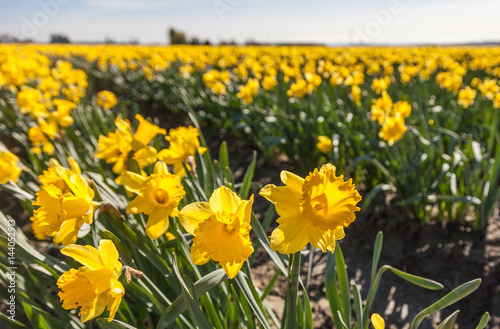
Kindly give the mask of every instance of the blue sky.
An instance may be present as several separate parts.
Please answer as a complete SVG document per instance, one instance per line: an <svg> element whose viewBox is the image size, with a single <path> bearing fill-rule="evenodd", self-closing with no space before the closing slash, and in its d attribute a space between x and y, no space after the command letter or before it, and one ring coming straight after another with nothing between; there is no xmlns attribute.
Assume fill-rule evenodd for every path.
<svg viewBox="0 0 500 329"><path fill-rule="evenodd" d="M196 36L216 43L222 40L234 40L240 43L250 40L269 42L316 42L330 44L375 43L403 44L426 43L452 43L500 41L500 0L478 0L474 1L456 0L367 0L354 1L322 0L301 1L295 0L276 0L272 1L256 0L148 0L141 1L127 0L0 0L0 34L7 33L20 37L29 37L42 42L48 41L50 34L55 32L68 35L72 41L103 41L106 37L119 41L138 40L142 43L167 43L167 27L174 27L185 32L189 36Z"/></svg>

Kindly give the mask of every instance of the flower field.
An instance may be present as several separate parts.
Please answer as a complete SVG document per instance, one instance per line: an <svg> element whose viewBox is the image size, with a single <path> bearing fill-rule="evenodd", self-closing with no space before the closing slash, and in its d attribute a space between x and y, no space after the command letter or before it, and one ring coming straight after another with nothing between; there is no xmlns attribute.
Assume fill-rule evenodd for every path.
<svg viewBox="0 0 500 329"><path fill-rule="evenodd" d="M0 282L3 286L0 324L14 328L352 328L393 328L381 313L387 300L378 299L381 281L415 285L419 289L440 291L394 325L406 328L453 328L455 322L461 327L493 328L500 323L500 315L489 301L463 326L455 302L479 297L481 276L465 282L440 282L385 264L384 250L397 246L396 226L405 231L406 223L397 218L387 231L371 223L364 222L390 201L416 230L446 230L449 225L484 239L489 225L498 222L500 188L500 47L472 47L362 48L222 46L16 45L0 45L0 194L15 206L0 208ZM364 265L350 263L351 241L364 225L368 233L370 256ZM316 319L317 301L322 298L328 303L326 319L319 324ZM255 282L256 268L264 263L271 269L263 281ZM315 291L314 266L321 266L321 289ZM359 265L368 278L361 283L353 274ZM254 156L237 154L233 144L250 151ZM272 167L272 178L259 170ZM278 308L271 295L282 298Z"/></svg>

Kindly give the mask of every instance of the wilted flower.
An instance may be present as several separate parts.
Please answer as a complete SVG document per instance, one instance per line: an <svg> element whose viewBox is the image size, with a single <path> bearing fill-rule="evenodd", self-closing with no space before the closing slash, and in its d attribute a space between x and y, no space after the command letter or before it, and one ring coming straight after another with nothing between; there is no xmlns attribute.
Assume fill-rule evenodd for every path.
<svg viewBox="0 0 500 329"><path fill-rule="evenodd" d="M212 259L220 264L230 278L234 278L241 268L243 264L254 251L249 236L250 231L251 209L253 202L253 194L248 201L242 199L227 187L223 186L214 191L208 202L198 202L190 204L181 209L179 216L181 223L187 232L194 235L193 243L191 249L191 258L194 264L203 265Z"/></svg>
<svg viewBox="0 0 500 329"><path fill-rule="evenodd" d="M344 182L342 176L335 176L336 168L331 164L325 164L318 172L317 168L304 179L287 171L281 171L281 180L287 186L277 186L270 184L261 189L259 194L275 204L277 213L280 217L277 221L280 225L272 232L271 241L271 246L273 250L286 254L296 253L301 250L309 243L325 252L329 250L333 252L335 248L336 240L344 237L344 228L350 225L355 219L355 212L361 209L355 205L362 199L351 180Z"/></svg>

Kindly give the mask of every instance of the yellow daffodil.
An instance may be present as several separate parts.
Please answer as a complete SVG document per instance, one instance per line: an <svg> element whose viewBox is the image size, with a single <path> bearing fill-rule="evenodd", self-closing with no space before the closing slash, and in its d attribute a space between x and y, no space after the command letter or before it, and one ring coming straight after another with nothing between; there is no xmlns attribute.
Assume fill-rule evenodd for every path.
<svg viewBox="0 0 500 329"><path fill-rule="evenodd" d="M377 94L381 94L380 93L388 88L391 82L390 78L386 76L386 77L378 79L374 79L371 86L372 90L374 90Z"/></svg>
<svg viewBox="0 0 500 329"><path fill-rule="evenodd" d="M473 104L477 94L476 90L471 88L468 86L464 87L466 88L460 90L458 94L458 99L457 103L463 107L465 109L472 105Z"/></svg>
<svg viewBox="0 0 500 329"><path fill-rule="evenodd" d="M154 173L147 178L129 171L125 172L123 176L123 182L127 190L138 194L135 199L129 202L126 210L128 214L133 214L142 213L149 215L146 227L146 232L151 239L156 239L165 234L169 226L169 216L177 216L178 211L177 206L185 194L184 189L178 176L169 173L167 166L164 162L159 161L155 164Z"/></svg>
<svg viewBox="0 0 500 329"><path fill-rule="evenodd" d="M81 175L81 169L78 163L72 157L68 157L68 161L70 166L70 169L64 167L55 159L50 159L48 169L43 172L39 177L39 181L44 185L53 185L62 191L63 194L71 191L69 187L66 183L61 172L63 171L70 175L73 174Z"/></svg>
<svg viewBox="0 0 500 329"><path fill-rule="evenodd" d="M63 127L67 127L71 125L74 121L70 114L71 110L75 109L77 105L74 103L66 100L58 99L54 99L52 103L56 106L57 110L50 113L50 120L54 120L59 126Z"/></svg>
<svg viewBox="0 0 500 329"><path fill-rule="evenodd" d="M384 320L379 314L375 313L373 315L372 313L371 320L373 325L375 329L385 329L385 322Z"/></svg>
<svg viewBox="0 0 500 329"><path fill-rule="evenodd" d="M118 102L117 98L115 94L109 91L104 90L104 91L99 92L97 95L97 104L103 108L107 110L110 110L111 108L115 107Z"/></svg>
<svg viewBox="0 0 500 329"><path fill-rule="evenodd" d="M277 86L278 82L276 76L275 76L267 75L269 76L265 76L262 82L262 85L265 90L272 90Z"/></svg>
<svg viewBox="0 0 500 329"><path fill-rule="evenodd" d="M58 295L62 303L62 307L67 310L80 308L79 313L80 319L84 323L100 315L107 309L109 312L108 321L112 321L118 309L125 291L123 286L118 280L121 274L122 265L119 259L119 255L115 246L111 240L100 240L98 249L88 245L84 246L72 244L67 246L61 250L61 253L74 259L84 266L77 269L71 269L60 276L57 282L60 291Z"/></svg>
<svg viewBox="0 0 500 329"><path fill-rule="evenodd" d="M378 124L383 124L383 123L390 114L393 107L393 102L391 98L388 93L384 90L382 93L381 97L377 99L371 108L371 114L372 120L377 121L380 123Z"/></svg>
<svg viewBox="0 0 500 329"><path fill-rule="evenodd" d="M243 264L254 251L249 236L250 231L251 209L253 202L253 194L248 201L242 199L227 187L223 186L214 191L208 202L198 202L190 204L181 209L179 215L180 221L186 231L194 236L191 252L191 258L194 264L202 265L211 260L218 262L230 279L234 278L241 268Z"/></svg>
<svg viewBox="0 0 500 329"><path fill-rule="evenodd" d="M170 130L168 135L164 138L170 142L169 148L162 150L158 153L158 159L165 162L166 164L173 165L175 174L181 177L185 175L183 164L185 161L194 156L198 152L201 156L206 150L206 148L200 146L199 136L199 132L197 128L190 126L188 127L180 127ZM190 164L194 164L193 160Z"/></svg>
<svg viewBox="0 0 500 329"><path fill-rule="evenodd" d="M388 118L385 122L381 129L379 133L379 137L388 142L389 146L391 146L397 141L401 139L404 135L407 129L405 125L404 120L402 116L396 115L398 116Z"/></svg>
<svg viewBox="0 0 500 329"><path fill-rule="evenodd" d="M54 153L55 149L53 145L43 132L41 126L33 126L28 131L28 137L33 146L31 149L35 154L41 154L42 150L49 155L51 155Z"/></svg>
<svg viewBox="0 0 500 329"><path fill-rule="evenodd" d="M273 250L286 254L296 253L301 250L309 243L325 252L327 250L334 251L336 240L344 237L344 228L350 225L355 219L354 212L361 209L355 205L362 199L351 180L344 182L342 174L338 178L335 174L336 168L331 164L325 164L318 172L317 168L304 179L287 171L281 171L281 180L287 186L277 186L270 184L261 189L259 194L275 204L277 212L280 217L277 221L280 225L272 232L271 241L271 246Z"/></svg>
<svg viewBox="0 0 500 329"><path fill-rule="evenodd" d="M350 96L354 103L355 102L357 106L360 106L361 104L361 89L358 85L354 85L351 87Z"/></svg>
<svg viewBox="0 0 500 329"><path fill-rule="evenodd" d="M140 115L138 114L134 117L139 121L139 125L133 137L133 140L131 145L133 150L137 151L147 146L152 139L158 134L166 135L166 130L161 128L145 119Z"/></svg>
<svg viewBox="0 0 500 329"><path fill-rule="evenodd" d="M40 118L47 117L48 111L41 92L37 89L32 88L27 86L23 86L17 95L17 102L19 107L22 114L27 114L31 115L34 119Z"/></svg>
<svg viewBox="0 0 500 329"><path fill-rule="evenodd" d="M49 236L53 237L55 243L59 243L66 245L76 242L77 235L83 223L91 224L93 221L93 212L97 207L97 203L93 202L94 193L85 180L80 174L74 171L79 171L79 167L73 165L71 170L60 166L51 167L40 176L40 180L44 183L36 194L37 198L32 204L40 207L34 211L33 217L31 217L33 231L36 238L42 240Z"/></svg>
<svg viewBox="0 0 500 329"><path fill-rule="evenodd" d="M317 146L320 151L325 154L330 152L333 148L333 144L331 138L321 135L322 136L318 136L318 141Z"/></svg>
<svg viewBox="0 0 500 329"><path fill-rule="evenodd" d="M99 159L103 159L108 163L114 163L113 172L117 174L122 173L127 166L126 164L128 155L128 153L133 150L131 144L133 140L132 128L129 121L117 117L115 121L116 128L115 132L111 132L106 136L100 136L98 142L98 148L94 155Z"/></svg>
<svg viewBox="0 0 500 329"><path fill-rule="evenodd" d="M17 182L22 171L19 165L19 158L11 152L7 151L0 150L0 184L6 184L10 180L15 183Z"/></svg>

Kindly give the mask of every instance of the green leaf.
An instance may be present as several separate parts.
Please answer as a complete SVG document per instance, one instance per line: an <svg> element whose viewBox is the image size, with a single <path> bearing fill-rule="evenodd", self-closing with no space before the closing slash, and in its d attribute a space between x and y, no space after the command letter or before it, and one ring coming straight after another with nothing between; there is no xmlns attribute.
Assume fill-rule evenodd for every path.
<svg viewBox="0 0 500 329"><path fill-rule="evenodd" d="M357 328L363 328L363 319L362 304L361 295L359 289L356 284L353 284L352 288L353 292L353 296L354 306L357 322Z"/></svg>
<svg viewBox="0 0 500 329"><path fill-rule="evenodd" d="M413 284L427 289L434 290L439 290L444 288L445 287L441 284L433 280L427 279L422 277L407 273L387 265L384 267L386 267L390 270L395 274L407 281Z"/></svg>
<svg viewBox="0 0 500 329"><path fill-rule="evenodd" d="M20 322L17 322L19 321L9 319L9 318L6 314L2 313L0 313L0 323L3 323L7 325L11 328L15 329L20 328L26 328L26 326Z"/></svg>
<svg viewBox="0 0 500 329"><path fill-rule="evenodd" d="M477 329L481 329L485 328L488 322L490 317L488 312L485 312L476 328Z"/></svg>
<svg viewBox="0 0 500 329"><path fill-rule="evenodd" d="M440 323L437 329L453 329L457 317L460 311L458 310L457 310Z"/></svg>
<svg viewBox="0 0 500 329"><path fill-rule="evenodd" d="M464 298L478 288L481 282L481 279L475 279L464 284L458 287L436 302L419 313L413 320L410 325L410 329L416 329L420 324L425 317L446 307Z"/></svg>
<svg viewBox="0 0 500 329"><path fill-rule="evenodd" d="M122 328L131 329L138 329L135 327L120 321L114 319L110 322L105 318L98 318L96 321L99 327L103 329L124 329Z"/></svg>
<svg viewBox="0 0 500 329"><path fill-rule="evenodd" d="M330 307L335 325L336 328L341 328L341 315L339 319L336 312L340 311L339 315L343 312L342 303L341 305L340 296L337 284L335 267L334 254L328 251L327 256L327 261L325 273L325 283L326 295L329 302Z"/></svg>
<svg viewBox="0 0 500 329"><path fill-rule="evenodd" d="M201 296L210 290L217 286L222 282L228 279L228 278L223 269L219 269L208 274L196 282L194 284L195 291L197 296ZM175 320L181 314L186 310L186 305L184 301L182 295L173 301L171 305L166 308L157 325L156 329L161 329L168 328Z"/></svg>
<svg viewBox="0 0 500 329"><path fill-rule="evenodd" d="M213 328L213 326L205 315L201 310L201 306L198 301L195 293L189 291L188 287L186 283L182 277L179 271L175 254L172 254L172 260L171 262L173 266L174 272L180 284L182 291L182 296L188 312L191 318L195 322L196 327L201 328ZM194 286L192 291L195 291Z"/></svg>
<svg viewBox="0 0 500 329"><path fill-rule="evenodd" d="M250 164L245 173L240 190L239 191L239 196L243 199L247 199L253 177L256 164L257 154L254 150L252 160Z"/></svg>
<svg viewBox="0 0 500 329"><path fill-rule="evenodd" d="M265 232L260 222L252 211L251 224L253 231L256 235L262 246L263 246L267 253L275 263L282 272L282 273L286 274L287 270L281 259L275 251L273 251L268 240Z"/></svg>
<svg viewBox="0 0 500 329"><path fill-rule="evenodd" d="M254 285L249 285L246 279L244 274L240 271L235 278L239 288L240 288L246 300L257 317L260 324L265 328L271 328L264 313L264 309L260 297L253 286Z"/></svg>
<svg viewBox="0 0 500 329"><path fill-rule="evenodd" d="M379 231L377 235L375 240L374 247L372 262L371 279L371 284L373 284L375 280L376 272L377 274L378 264L379 260L383 243L383 232Z"/></svg>
<svg viewBox="0 0 500 329"><path fill-rule="evenodd" d="M350 294L349 283L344 259L343 254L341 250L340 245L337 240L335 254L338 279L341 294L341 298L343 313L343 320L349 327L351 322L351 299Z"/></svg>

